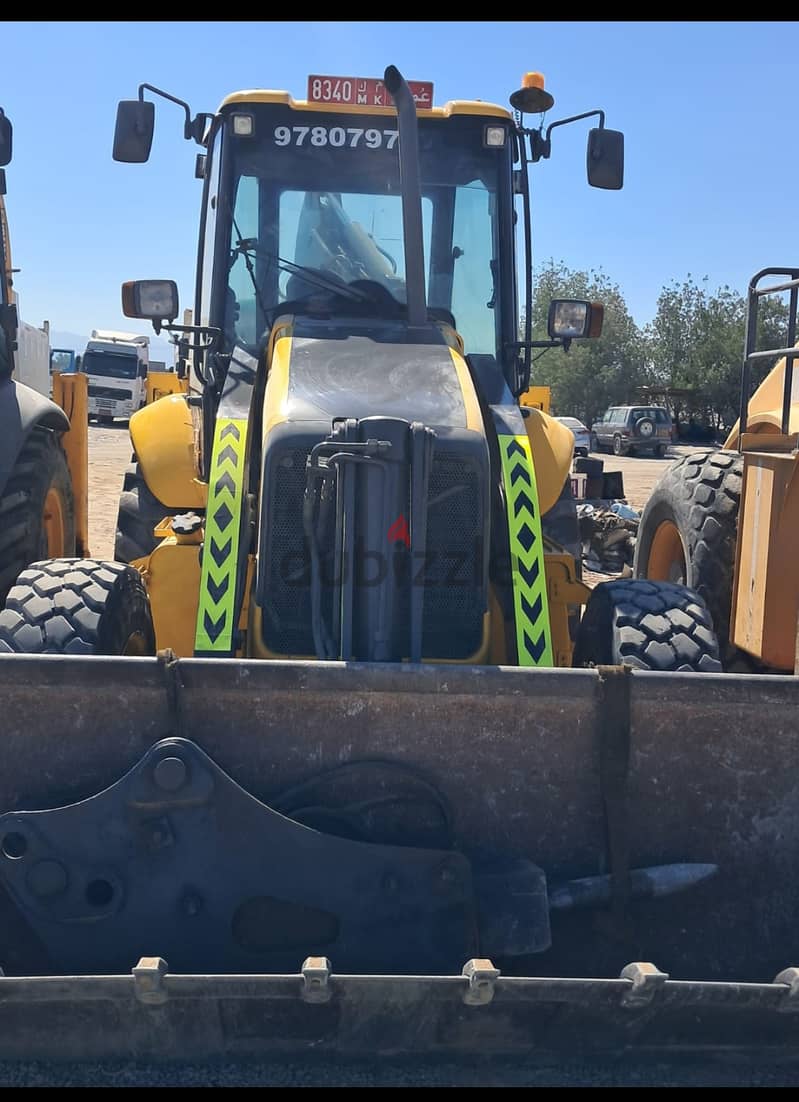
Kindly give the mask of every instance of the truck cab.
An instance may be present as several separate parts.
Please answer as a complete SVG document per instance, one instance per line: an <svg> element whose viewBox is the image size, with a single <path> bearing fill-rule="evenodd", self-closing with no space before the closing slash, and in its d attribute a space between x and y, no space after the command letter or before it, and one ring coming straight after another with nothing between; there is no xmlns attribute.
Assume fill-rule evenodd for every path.
<svg viewBox="0 0 799 1102"><path fill-rule="evenodd" d="M81 369L88 377L89 418L94 417L101 423L110 423L116 418L127 419L145 404L147 375L149 360L149 336L101 330L93 330L83 357Z"/></svg>

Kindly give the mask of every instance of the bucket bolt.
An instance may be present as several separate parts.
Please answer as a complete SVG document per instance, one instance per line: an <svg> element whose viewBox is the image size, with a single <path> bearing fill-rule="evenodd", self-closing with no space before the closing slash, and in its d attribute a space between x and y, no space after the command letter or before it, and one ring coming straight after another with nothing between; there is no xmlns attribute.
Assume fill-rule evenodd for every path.
<svg viewBox="0 0 799 1102"><path fill-rule="evenodd" d="M472 958L465 965L461 974L469 980L469 985L463 996L464 1004L473 1006L490 1004L493 999L496 981L500 977L500 972L488 958Z"/></svg>

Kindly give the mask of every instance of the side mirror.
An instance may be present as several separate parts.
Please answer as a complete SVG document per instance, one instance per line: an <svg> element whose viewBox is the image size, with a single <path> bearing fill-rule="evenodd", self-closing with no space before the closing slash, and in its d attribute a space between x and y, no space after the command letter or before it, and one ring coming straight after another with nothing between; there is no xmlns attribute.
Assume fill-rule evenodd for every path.
<svg viewBox="0 0 799 1102"><path fill-rule="evenodd" d="M139 364L138 371L138 377L144 379L147 377L148 371L148 365L143 362Z"/></svg>
<svg viewBox="0 0 799 1102"><path fill-rule="evenodd" d="M160 322L164 320L171 322L177 317L179 310L178 291L177 284L171 280L139 280L122 283L122 309L126 317L145 319Z"/></svg>
<svg viewBox="0 0 799 1102"><path fill-rule="evenodd" d="M140 100L118 102L113 149L113 159L120 162L131 163L142 163L147 161L149 157L154 133L155 107L152 102Z"/></svg>
<svg viewBox="0 0 799 1102"><path fill-rule="evenodd" d="M548 316L548 334L551 339L569 341L582 338L596 338L601 335L605 308L599 303L593 303L583 300L556 300L551 300Z"/></svg>
<svg viewBox="0 0 799 1102"><path fill-rule="evenodd" d="M623 187L624 169L624 136L622 132L600 128L594 128L589 131L587 150L587 173L589 186L610 190L618 190Z"/></svg>
<svg viewBox="0 0 799 1102"><path fill-rule="evenodd" d="M11 123L0 107L0 166L5 167L11 162L12 156L12 134L13 132Z"/></svg>

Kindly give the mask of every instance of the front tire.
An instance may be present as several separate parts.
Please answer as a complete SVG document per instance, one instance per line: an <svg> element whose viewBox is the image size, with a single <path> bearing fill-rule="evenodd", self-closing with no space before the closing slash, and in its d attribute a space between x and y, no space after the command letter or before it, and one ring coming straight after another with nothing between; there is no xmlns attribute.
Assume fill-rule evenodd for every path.
<svg viewBox="0 0 799 1102"><path fill-rule="evenodd" d="M718 643L709 612L702 599L685 587L668 583L625 579L601 583L592 592L578 630L573 662L573 666L626 665L643 670L666 672L721 672Z"/></svg>
<svg viewBox="0 0 799 1102"><path fill-rule="evenodd" d="M708 450L680 458L668 469L656 485L643 512L639 526L633 572L637 578L678 581L696 591L709 609L721 644L725 669L755 670L755 661L729 642L730 619L743 465L742 457L730 451Z"/></svg>
<svg viewBox="0 0 799 1102"><path fill-rule="evenodd" d="M141 575L134 568L120 564L89 559L55 559L34 564L22 573L10 591L4 608L0 613L0 652L73 655L151 655L155 653L155 638L148 598Z"/></svg>
<svg viewBox="0 0 799 1102"><path fill-rule="evenodd" d="M67 461L57 436L52 431L42 428L34 428L22 447L0 498L0 603L4 600L10 588L22 570L34 560L67 556L75 553L75 525L73 492Z"/></svg>

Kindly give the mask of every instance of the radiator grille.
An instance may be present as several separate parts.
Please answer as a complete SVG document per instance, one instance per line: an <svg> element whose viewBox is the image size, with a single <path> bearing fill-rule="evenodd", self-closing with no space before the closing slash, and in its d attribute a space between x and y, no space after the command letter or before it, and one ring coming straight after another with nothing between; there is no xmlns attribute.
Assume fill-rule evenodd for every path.
<svg viewBox="0 0 799 1102"><path fill-rule="evenodd" d="M429 483L427 549L426 562L414 564L415 584L424 584L423 656L431 658L467 658L478 649L482 635L482 621L486 602L482 537L485 523L479 468L470 457L447 453L435 455ZM265 523L266 531L263 596L264 644L278 654L311 655L315 653L311 623L310 566L302 526L302 510L307 450L287 450L271 463L271 488L267 491Z"/></svg>

